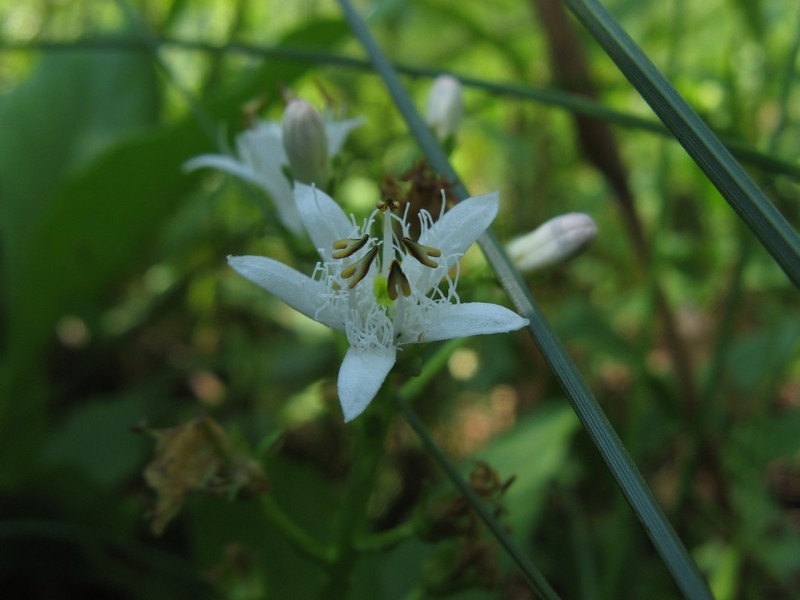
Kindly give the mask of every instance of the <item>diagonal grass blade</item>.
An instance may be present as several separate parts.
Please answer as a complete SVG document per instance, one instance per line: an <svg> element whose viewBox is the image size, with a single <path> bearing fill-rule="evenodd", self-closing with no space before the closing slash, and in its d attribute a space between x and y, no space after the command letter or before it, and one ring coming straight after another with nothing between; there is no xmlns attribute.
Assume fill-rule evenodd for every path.
<svg viewBox="0 0 800 600"><path fill-rule="evenodd" d="M687 598L709 600L712 596L707 584L663 513L613 428L547 321L493 234L487 233L479 241L486 256L511 299L521 314L530 319L529 331L560 383L580 419L602 456L636 515L677 584ZM455 182L454 191L460 199L467 197L468 193L450 164L446 156L421 118L389 62L371 35L365 23L347 0L338 0L351 28L366 50L376 70L382 77L394 102L434 168L444 176Z"/></svg>
<svg viewBox="0 0 800 600"><path fill-rule="evenodd" d="M575 16L592 35L685 149L740 217L750 228L796 286L800 288L800 237L710 129L599 2L595 0L563 0Z"/></svg>

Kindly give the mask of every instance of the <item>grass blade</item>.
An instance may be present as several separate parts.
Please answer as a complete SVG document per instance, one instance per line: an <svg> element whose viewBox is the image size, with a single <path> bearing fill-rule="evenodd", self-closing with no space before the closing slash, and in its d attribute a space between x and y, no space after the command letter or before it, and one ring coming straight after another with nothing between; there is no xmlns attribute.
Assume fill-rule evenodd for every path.
<svg viewBox="0 0 800 600"><path fill-rule="evenodd" d="M710 129L597 0L563 0L575 16L594 37L624 75L628 79L732 207L750 228L796 286L800 288L800 237Z"/></svg>
<svg viewBox="0 0 800 600"><path fill-rule="evenodd" d="M570 402L616 480L622 491L677 584L687 598L709 600L712 596L707 584L663 513L616 433L572 361L569 357L494 235L490 231L478 241L507 293L520 313L530 319L529 330L568 397ZM389 62L348 0L339 0L348 22L369 55L375 68L383 79L395 103L435 170L455 183L454 192L460 199L466 198L469 194L450 164L446 156L421 118Z"/></svg>
<svg viewBox="0 0 800 600"><path fill-rule="evenodd" d="M557 600L559 597L536 567L518 546L513 541L508 533L498 521L472 488L430 436L424 424L400 395L395 395L394 399L398 407L404 414L407 421L423 443L428 452L456 486L498 541L518 566L531 585L544 600Z"/></svg>

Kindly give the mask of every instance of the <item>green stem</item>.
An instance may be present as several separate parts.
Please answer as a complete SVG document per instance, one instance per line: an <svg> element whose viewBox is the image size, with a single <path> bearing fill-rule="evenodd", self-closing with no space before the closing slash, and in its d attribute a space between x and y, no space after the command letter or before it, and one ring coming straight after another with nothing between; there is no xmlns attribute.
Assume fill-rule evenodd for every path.
<svg viewBox="0 0 800 600"><path fill-rule="evenodd" d="M457 349L461 348L466 342L466 338L455 338L440 345L434 354L425 361L425 365L420 375L409 380L402 385L397 394L405 401L412 401L422 393L434 376L438 374L446 365L449 359Z"/></svg>
<svg viewBox="0 0 800 600"><path fill-rule="evenodd" d="M168 83L186 103L206 135L210 139L215 140L216 128L213 121L204 108L165 61L161 57L158 38L134 7L130 5L129 0L117 0L118 7L128 21L130 27L140 34L145 47L150 54L156 67Z"/></svg>
<svg viewBox="0 0 800 600"><path fill-rule="evenodd" d="M415 535L417 528L417 522L413 519L391 529L363 537L357 541L357 547L360 552L373 552L383 550L390 547Z"/></svg>
<svg viewBox="0 0 800 600"><path fill-rule="evenodd" d="M403 399L399 395L395 395L395 402L430 454L459 490L508 554L515 562L532 587L545 599L555 599L559 597L536 567L512 539L504 527L498 522L493 513L480 498L428 433L426 427Z"/></svg>
<svg viewBox="0 0 800 600"><path fill-rule="evenodd" d="M574 552L580 595L585 600L594 600L599 598L601 587L592 550L590 530L585 513L571 489L564 489L561 495L566 511L569 516L570 532L570 537Z"/></svg>
<svg viewBox="0 0 800 600"><path fill-rule="evenodd" d="M566 394L572 406L607 465L671 574L686 597L701 600L712 598L710 590L691 557L679 539L576 366L569 356L492 231L487 231L478 241L488 261L493 267L499 280L519 312L530 321L528 330ZM348 0L338 0L352 30L366 50L413 135L421 146L433 168L454 183L453 192L460 199L468 198L469 193L422 119L389 62L371 35L367 26ZM511 555L528 577L528 572L522 566L530 563L525 556L515 553ZM397 399L403 409L408 408L405 403Z"/></svg>
<svg viewBox="0 0 800 600"><path fill-rule="evenodd" d="M566 110L573 113L597 118L618 126L647 131L662 136L671 137L670 131L657 121L610 108L599 102L577 95L558 90L514 83L489 81L464 74L450 73L466 86L509 98L520 98ZM195 40L163 37L155 38L159 46L216 54L230 54L315 63L361 70L369 69L371 64L367 60L297 47L253 45L236 42L216 44ZM105 50L127 52L152 51L147 41L137 38L114 37L110 38L87 38L66 42L49 41L19 42L0 39L0 52L23 52L44 51L48 52ZM800 179L800 167L769 152L759 152L741 140L720 135L720 139L737 158L768 173L787 176L796 181ZM410 76L433 78L442 74L442 70L401 64L395 64L396 71Z"/></svg>
<svg viewBox="0 0 800 600"><path fill-rule="evenodd" d="M373 487L378 467L384 453L384 444L391 416L388 402L381 402L387 398L378 397L372 404L369 410L354 422L357 437L353 463L338 526L335 557L328 567L329 578L326 586L320 597L332 600L348 597L352 575L360 552L358 541L364 528L369 500ZM385 384L384 389L388 390L392 387Z"/></svg>
<svg viewBox="0 0 800 600"><path fill-rule="evenodd" d="M267 516L281 531L300 553L320 564L332 564L334 559L332 549L327 548L314 539L287 515L278 505L272 495L266 494L261 498L261 506Z"/></svg>

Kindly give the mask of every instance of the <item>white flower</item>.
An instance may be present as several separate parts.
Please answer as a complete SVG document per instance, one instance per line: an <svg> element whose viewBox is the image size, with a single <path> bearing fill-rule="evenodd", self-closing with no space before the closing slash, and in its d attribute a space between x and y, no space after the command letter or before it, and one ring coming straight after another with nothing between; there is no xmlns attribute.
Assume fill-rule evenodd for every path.
<svg viewBox="0 0 800 600"><path fill-rule="evenodd" d="M251 128L239 134L236 139L236 156L206 154L195 157L184 163L184 170L188 171L205 167L216 168L254 184L262 189L272 198L280 219L284 226L295 233L302 233L302 222L295 206L290 183L282 169L288 165L294 173L295 166L290 159L294 156L304 160L296 139L290 144L292 153L288 156L284 144L282 124L274 121L259 121ZM339 153L349 132L362 123L363 119L336 121L330 119L320 119L324 128L321 135L317 134L313 143L318 145L321 137L325 144L325 159L319 162L329 166L330 158ZM306 103L300 100L293 100L285 110L284 119L290 118L289 131L298 131L298 109L306 108L294 103ZM299 162L294 176L302 180L310 175L305 162ZM328 185L327 181L314 182L323 187ZM330 179L328 166L326 178Z"/></svg>
<svg viewBox="0 0 800 600"><path fill-rule="evenodd" d="M587 248L594 240L598 232L596 224L589 215L582 213L568 213L551 219L533 231L509 242L506 247L509 257L522 272L531 272L543 269L568 260Z"/></svg>
<svg viewBox="0 0 800 600"><path fill-rule="evenodd" d="M426 122L431 128L438 139L443 141L454 135L457 131L463 115L463 109L462 86L456 78L448 75L441 75L435 79L429 93L426 109Z"/></svg>
<svg viewBox="0 0 800 600"><path fill-rule="evenodd" d="M332 198L313 187L296 183L295 196L301 219L321 257L310 278L271 258L252 256L229 257L229 264L239 273L307 316L334 329L345 332L350 346L339 371L338 390L345 421L350 421L361 413L375 396L395 362L398 349L405 344L442 340L471 335L512 331L524 326L529 322L505 307L486 303L461 303L456 292L459 258L488 227L498 211L497 193L466 199L435 222L427 211L420 211L421 235L417 241L411 240L406 214L401 217L393 213L390 203L383 204L360 226L345 214ZM372 237L373 224L382 231L379 237Z"/></svg>

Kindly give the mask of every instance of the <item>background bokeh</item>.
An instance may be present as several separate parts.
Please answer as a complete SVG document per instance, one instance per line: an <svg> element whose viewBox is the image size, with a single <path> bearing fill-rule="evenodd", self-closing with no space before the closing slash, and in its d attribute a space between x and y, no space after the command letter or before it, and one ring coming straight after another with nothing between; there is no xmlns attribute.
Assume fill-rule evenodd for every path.
<svg viewBox="0 0 800 600"><path fill-rule="evenodd" d="M353 427L342 423L334 383L345 341L240 278L225 265L228 254L263 254L310 271L309 250L286 238L259 192L222 173L181 171L184 160L224 148L243 127L243 106L261 98L263 118L280 120L285 89L339 115L365 117L337 159L335 198L360 215L377 201L384 176L399 177L422 156L333 1L85 0L74 2L0 2L0 594L9 598L316 598L328 576L285 535L279 520L287 515L321 543L330 542L353 454ZM359 2L359 8L422 110L434 72L447 71L465 78L465 117L450 158L473 194L500 191L501 209L493 230L505 241L567 211L588 212L601 232L592 248L569 263L526 279L718 599L795 598L800 594L800 322L796 289L679 145L661 130L634 88L557 1ZM441 371L413 401L431 433L465 475L482 473L483 460L508 488L488 495L512 535L564 598L674 598L677 589L528 335L519 332L451 343ZM800 88L797 83L800 12L791 0L612 1L606 3L628 32L716 132L733 146L754 178L795 228L799 221ZM405 533L360 555L348 598L534 598L490 536L431 538L419 525L456 495L400 416L392 424L366 514L373 533ZM160 536L150 528L158 499L144 475L168 429L206 420L219 424L227 459L224 486L195 464L203 492L191 493ZM461 298L509 304L476 248L465 258ZM409 351L398 385L443 348L434 344ZM253 482L251 468L266 476L268 501Z"/></svg>

